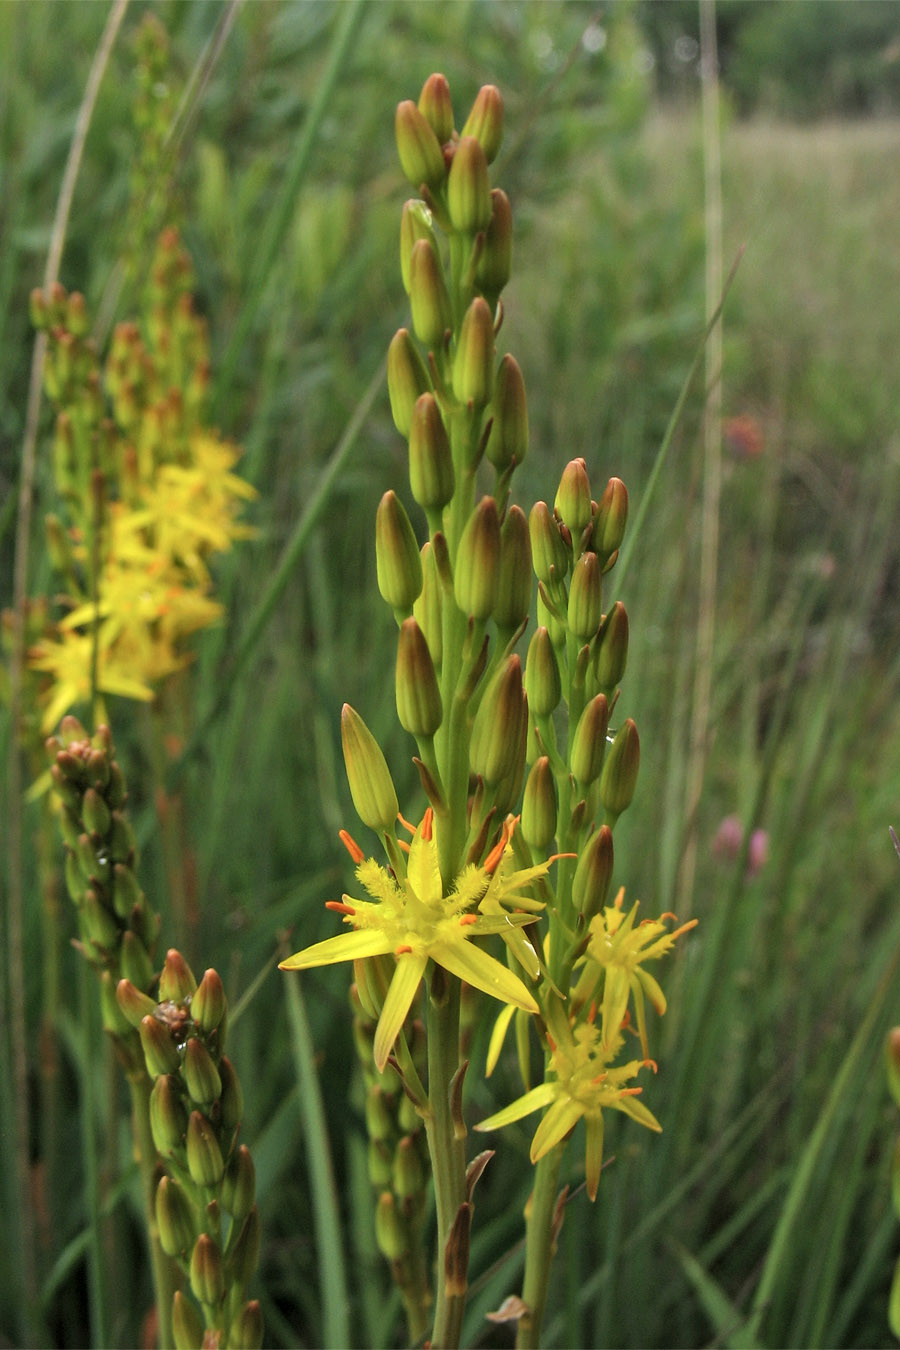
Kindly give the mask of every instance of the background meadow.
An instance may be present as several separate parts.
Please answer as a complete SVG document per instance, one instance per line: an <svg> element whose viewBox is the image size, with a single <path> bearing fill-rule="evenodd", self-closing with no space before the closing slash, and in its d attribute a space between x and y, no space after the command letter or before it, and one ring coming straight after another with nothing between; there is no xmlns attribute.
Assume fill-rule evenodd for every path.
<svg viewBox="0 0 900 1350"><path fill-rule="evenodd" d="M460 113L485 81L502 88L508 129L497 173L514 206L515 250L504 333L526 376L532 436L518 496L551 498L566 461L583 454L595 482L621 475L643 520L620 587L632 625L621 713L637 719L643 751L637 799L619 827L616 877L649 913L701 919L664 974L671 1009L653 1033L662 1067L646 1099L666 1127L659 1138L609 1123L606 1170L595 1207L577 1194L560 1237L548 1345L890 1345L886 1301L900 1236L889 1193L897 1113L884 1088L883 1035L900 1017L900 872L887 827L900 827L900 305L900 11L882 3L719 3L723 271L746 246L723 316L719 498L710 500L702 366L663 462L656 454L704 330L704 266L718 219L705 210L697 12L695 4L477 3L131 3L93 109L59 272L107 326L136 303L117 283L116 261L141 233L129 211L136 30L150 11L169 34L173 191L164 203L191 254L212 343L211 423L245 447L240 469L260 492L248 515L258 533L219 561L215 580L227 620L197 639L181 742L167 770L152 762L161 711L112 698L108 704L142 850L140 881L195 970L217 966L234 1010L229 1049L245 1088L243 1135L255 1157L264 1242L256 1285L271 1346L324 1345L346 1286L355 1345L395 1345L400 1314L373 1242L361 1101L346 1089L353 1059L345 972L324 969L291 981L273 968L277 955L332 931L323 903L350 881L337 830L357 833L340 757L339 707L350 701L384 743L408 816L419 808L408 737L393 726L394 622L376 591L372 524L379 496L406 476L381 370L387 343L405 316L396 242L404 188L393 145L393 106L443 69ZM64 889L38 866L42 803L19 808L3 782L3 972L0 1011L0 1344L138 1345L150 1293L122 1086L93 1014ZM0 9L0 589L10 605L32 338L27 295L41 282L72 128L109 9L103 4L19 1ZM482 1320L518 1283L528 1132L510 1127L478 1192L467 1343L509 1345L508 1331ZM55 507L47 407L40 420L28 594L54 591L41 518ZM116 1297L104 1311L92 1305L89 1179L98 1161L100 1242ZM326 1144L333 1156L339 1236L324 1231L311 1185ZM700 586L703 530L717 532L715 590ZM178 788L183 830L174 839L157 806ZM470 1073L473 1121L498 1097ZM320 1084L325 1119L310 1127L313 1078ZM16 744L4 706L0 734L10 761ZM23 1084L30 1133L17 1137Z"/></svg>

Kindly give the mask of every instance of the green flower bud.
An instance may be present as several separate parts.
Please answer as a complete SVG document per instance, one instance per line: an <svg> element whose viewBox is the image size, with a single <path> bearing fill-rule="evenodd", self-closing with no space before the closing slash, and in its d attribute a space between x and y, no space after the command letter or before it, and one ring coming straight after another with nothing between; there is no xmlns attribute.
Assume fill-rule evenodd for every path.
<svg viewBox="0 0 900 1350"><path fill-rule="evenodd" d="M225 1294L225 1276L221 1252L213 1239L208 1234L204 1233L197 1238L190 1260L189 1274L191 1290L200 1303L210 1307L217 1306Z"/></svg>
<svg viewBox="0 0 900 1350"><path fill-rule="evenodd" d="M382 597L396 611L409 616L422 588L422 569L418 543L403 504L393 491L389 490L382 496L376 515L376 553L377 583Z"/></svg>
<svg viewBox="0 0 900 1350"><path fill-rule="evenodd" d="M525 683L531 712L536 717L545 717L550 715L558 705L562 696L562 683L554 647L547 628L540 625L531 638L526 658Z"/></svg>
<svg viewBox="0 0 900 1350"><path fill-rule="evenodd" d="M487 229L491 218L492 206L487 161L483 148L475 138L467 135L462 137L456 146L451 163L447 184L447 209L453 228L460 232L472 234Z"/></svg>
<svg viewBox="0 0 900 1350"><path fill-rule="evenodd" d="M388 1191L383 1191L379 1196L376 1207L375 1224L376 1242L381 1253L388 1261L395 1262L403 1260L409 1252L409 1231L400 1214L393 1195Z"/></svg>
<svg viewBox="0 0 900 1350"><path fill-rule="evenodd" d="M120 811L116 810L111 813L110 825L107 834L108 851L114 864L130 863L134 860L137 850L136 837L128 819Z"/></svg>
<svg viewBox="0 0 900 1350"><path fill-rule="evenodd" d="M502 142L504 112L502 94L494 85L485 85L480 89L461 133L462 137L475 137L483 149L488 163L493 162Z"/></svg>
<svg viewBox="0 0 900 1350"><path fill-rule="evenodd" d="M396 1129L394 1118L384 1091L379 1085L374 1084L368 1089L365 1105L365 1112L367 1132L370 1139L379 1143L389 1143L394 1136Z"/></svg>
<svg viewBox="0 0 900 1350"><path fill-rule="evenodd" d="M629 635L629 627L627 613L623 604L618 600L606 616L599 633L594 672L597 683L601 688L611 690L620 683L626 669Z"/></svg>
<svg viewBox="0 0 900 1350"><path fill-rule="evenodd" d="M578 538L587 525L592 522L592 508L590 484L584 459L579 458L571 460L564 469L556 495L555 506L563 523L568 527L574 539Z"/></svg>
<svg viewBox="0 0 900 1350"><path fill-rule="evenodd" d="M410 435L414 407L418 398L424 393L431 391L431 381L421 356L407 329L400 328L389 345L387 357L387 382L393 420L399 433L406 438Z"/></svg>
<svg viewBox="0 0 900 1350"><path fill-rule="evenodd" d="M344 761L351 794L357 814L362 822L377 832L392 830L399 811L399 806L395 788L383 753L361 717L346 703L341 712L341 733Z"/></svg>
<svg viewBox="0 0 900 1350"><path fill-rule="evenodd" d="M188 1171L196 1185L209 1188L217 1186L221 1180L224 1173L224 1164L219 1143L212 1125L200 1111L194 1109L189 1116L186 1137L186 1151Z"/></svg>
<svg viewBox="0 0 900 1350"><path fill-rule="evenodd" d="M411 1135L407 1135L400 1139L395 1152L393 1170L393 1189L400 1201L414 1201L419 1202L424 1198L425 1186L425 1175L417 1139Z"/></svg>
<svg viewBox="0 0 900 1350"><path fill-rule="evenodd" d="M132 1030L133 1024L125 1016L122 1009L117 1000L116 989L112 976L109 971L103 971L101 975L101 999L102 1021L104 1030L115 1036L121 1037L126 1035Z"/></svg>
<svg viewBox="0 0 900 1350"><path fill-rule="evenodd" d="M556 784L548 756L542 756L533 763L526 782L521 817L521 827L523 838L532 849L543 852L549 848L556 834L558 810L558 800Z"/></svg>
<svg viewBox="0 0 900 1350"><path fill-rule="evenodd" d="M176 1076L171 1074L158 1077L151 1092L149 1110L151 1130L155 1147L161 1156L166 1157L182 1149L188 1124L187 1113L182 1101Z"/></svg>
<svg viewBox="0 0 900 1350"><path fill-rule="evenodd" d="M492 421L485 452L487 458L499 472L514 464L521 464L527 452L528 442L528 415L524 381L520 367L511 355L506 354L500 362L492 405Z"/></svg>
<svg viewBox="0 0 900 1350"><path fill-rule="evenodd" d="M243 1096L239 1078L230 1059L223 1055L219 1064L219 1070L222 1086L219 1104L220 1122L224 1133L230 1134L239 1128L243 1115Z"/></svg>
<svg viewBox="0 0 900 1350"><path fill-rule="evenodd" d="M444 180L446 169L441 145L434 131L418 107L410 100L404 100L397 107L395 118L395 131L398 153L403 173L416 189L424 183L431 187L438 187Z"/></svg>
<svg viewBox="0 0 900 1350"><path fill-rule="evenodd" d="M174 1039L167 1026L154 1015L148 1014L141 1019L138 1027L148 1073L152 1078L176 1073L180 1067L181 1061L178 1049Z"/></svg>
<svg viewBox="0 0 900 1350"><path fill-rule="evenodd" d="M390 1187L392 1183L392 1153L389 1147L381 1142L370 1139L367 1148L367 1172L370 1184L375 1189ZM371 1058L371 1039L369 1045L369 1058Z"/></svg>
<svg viewBox="0 0 900 1350"><path fill-rule="evenodd" d="M193 1036L185 1044L182 1066L183 1078L191 1100L197 1106L208 1107L218 1100L221 1092L221 1078L211 1055L199 1037Z"/></svg>
<svg viewBox="0 0 900 1350"><path fill-rule="evenodd" d="M113 869L113 906L117 914L124 920L128 920L135 905L139 903L142 897L142 893L133 870L122 862L115 862Z"/></svg>
<svg viewBox="0 0 900 1350"><path fill-rule="evenodd" d="M259 1350L263 1343L264 1329L263 1319L259 1300L253 1300L244 1304L232 1324L230 1340L236 1350Z"/></svg>
<svg viewBox="0 0 900 1350"><path fill-rule="evenodd" d="M89 742L88 732L74 715L68 713L62 720L60 725L59 736L63 746L67 750L76 742L80 743Z"/></svg>
<svg viewBox="0 0 900 1350"><path fill-rule="evenodd" d="M76 801L76 805L74 809L66 805L61 806L58 816L63 839L70 849L76 849L79 834L81 833L79 812L80 802ZM78 795L77 789L70 783L64 781L65 786L72 795L77 799ZM79 870L79 888L81 884L81 875Z"/></svg>
<svg viewBox="0 0 900 1350"><path fill-rule="evenodd" d="M454 126L454 120L449 83L442 73L432 73L423 86L418 102L418 108L432 128L439 143L443 145L452 138Z"/></svg>
<svg viewBox="0 0 900 1350"><path fill-rule="evenodd" d="M619 478L611 477L599 502L594 518L591 540L591 546L600 556L605 568L610 558L618 551L623 539L628 515L628 494L624 483Z"/></svg>
<svg viewBox="0 0 900 1350"><path fill-rule="evenodd" d="M443 272L436 250L427 239L419 239L412 248L410 259L410 302L413 328L420 341L428 348L439 349L443 346L445 335L451 324L451 307Z"/></svg>
<svg viewBox="0 0 900 1350"><path fill-rule="evenodd" d="M441 698L437 678L427 642L415 618L407 618L399 630L396 669L396 701L399 721L406 731L417 737L432 737L441 725L443 714Z"/></svg>
<svg viewBox="0 0 900 1350"><path fill-rule="evenodd" d="M119 1007L128 1024L135 1029L139 1029L144 1017L154 1017L157 1006L155 1001L134 984L130 978L121 978L118 983L115 992Z"/></svg>
<svg viewBox="0 0 900 1350"><path fill-rule="evenodd" d="M500 568L501 533L496 503L492 497L484 497L471 514L462 534L457 555L454 591L457 605L462 612L479 620L486 620L491 616L497 602Z"/></svg>
<svg viewBox="0 0 900 1350"><path fill-rule="evenodd" d="M538 585L537 617L538 623L547 628L554 648L560 650L564 647L566 640L566 627L564 622L560 620L556 611L549 602L542 583Z"/></svg>
<svg viewBox="0 0 900 1350"><path fill-rule="evenodd" d="M497 601L492 615L500 629L517 629L528 617L531 610L533 579L528 521L520 507L512 505L507 510L500 533L500 560Z"/></svg>
<svg viewBox="0 0 900 1350"><path fill-rule="evenodd" d="M600 774L605 756L609 713L607 698L601 693L588 702L583 711L573 737L570 753L570 770L578 783L585 786L595 781Z"/></svg>
<svg viewBox="0 0 900 1350"><path fill-rule="evenodd" d="M114 760L109 764L109 779L106 791L106 799L108 804L113 811L119 811L124 807L127 797L127 792L124 777L118 763Z"/></svg>
<svg viewBox="0 0 900 1350"><path fill-rule="evenodd" d="M569 591L567 617L568 628L577 638L587 641L595 636L602 620L602 568L598 556L590 551L581 555L574 566Z"/></svg>
<svg viewBox="0 0 900 1350"><path fill-rule="evenodd" d="M73 848L72 851L67 852L65 860L65 874L66 888L71 900L79 907L83 902L86 888L85 880L78 857L77 850Z"/></svg>
<svg viewBox="0 0 900 1350"><path fill-rule="evenodd" d="M426 239L436 251L437 244L432 222L432 214L426 203L418 199L413 199L405 202L401 216L400 251L401 273L404 289L409 295L411 279L411 252L418 239Z"/></svg>
<svg viewBox="0 0 900 1350"><path fill-rule="evenodd" d="M241 1145L235 1152L228 1165L222 1184L221 1197L223 1206L232 1216L234 1223L240 1226L255 1202L255 1169L250 1152L246 1145Z"/></svg>
<svg viewBox="0 0 900 1350"><path fill-rule="evenodd" d="M82 817L87 831L98 839L103 840L109 831L112 819L110 811L105 801L94 788L89 787L84 794L82 801Z"/></svg>
<svg viewBox="0 0 900 1350"><path fill-rule="evenodd" d="M484 236L484 242L476 264L475 281L493 307L500 293L506 285L511 273L512 251L512 213L508 197L502 189L494 188L491 192L492 211L491 218Z"/></svg>
<svg viewBox="0 0 900 1350"><path fill-rule="evenodd" d="M483 297L476 296L463 317L453 364L452 382L454 395L461 404L484 408L491 399L494 379L494 331L491 311Z"/></svg>
<svg viewBox="0 0 900 1350"><path fill-rule="evenodd" d="M604 824L599 830L595 831L581 851L572 884L572 893L574 904L587 921L599 913L606 899L613 871L614 855L612 830Z"/></svg>
<svg viewBox="0 0 900 1350"><path fill-rule="evenodd" d="M606 757L600 780L600 796L604 809L613 822L629 805L634 795L639 767L640 751L637 729L632 719L627 719L618 732Z"/></svg>
<svg viewBox="0 0 900 1350"><path fill-rule="evenodd" d="M176 1350L202 1350L204 1339L204 1325L202 1317L190 1299L180 1291L176 1291L173 1297L172 1318L172 1329Z"/></svg>
<svg viewBox="0 0 900 1350"><path fill-rule="evenodd" d="M87 833L81 833L76 842L75 851L82 874L86 882L106 882L109 878L111 870L111 865L105 850L96 850Z"/></svg>
<svg viewBox="0 0 900 1350"><path fill-rule="evenodd" d="M196 1232L196 1225L192 1207L182 1187L171 1177L164 1175L158 1185L155 1198L155 1211L161 1246L167 1255L183 1259L194 1243Z"/></svg>
<svg viewBox="0 0 900 1350"><path fill-rule="evenodd" d="M217 972L210 967L204 974L191 1000L191 1017L200 1030L207 1035L219 1028L226 1014L227 1002L223 984Z"/></svg>
<svg viewBox="0 0 900 1350"><path fill-rule="evenodd" d="M232 1280L240 1288L246 1288L255 1273L258 1264L260 1244L260 1226L258 1208L254 1205L247 1216L237 1241L230 1254Z"/></svg>
<svg viewBox="0 0 900 1350"><path fill-rule="evenodd" d="M93 887L89 887L86 892L79 913L82 931L87 940L102 954L112 954L119 945L121 932L114 916L106 907Z"/></svg>
<svg viewBox="0 0 900 1350"><path fill-rule="evenodd" d="M177 949L171 948L167 952L159 983L159 994L160 1002L171 1001L177 1003L186 1002L195 992L197 985L194 975L185 959Z"/></svg>
<svg viewBox="0 0 900 1350"><path fill-rule="evenodd" d="M484 692L473 723L470 747L470 765L473 773L481 776L487 785L496 785L516 770L520 750L522 715L525 705L520 658L514 653L504 661Z"/></svg>
<svg viewBox="0 0 900 1350"><path fill-rule="evenodd" d="M434 395L428 391L419 397L414 406L409 434L409 461L410 483L413 499L426 511L438 511L450 502L454 493L455 479L451 448L445 427Z"/></svg>
<svg viewBox="0 0 900 1350"><path fill-rule="evenodd" d="M548 586L564 579L568 568L569 554L560 532L558 523L545 502L539 501L532 507L529 517L529 523L534 571L538 579Z"/></svg>

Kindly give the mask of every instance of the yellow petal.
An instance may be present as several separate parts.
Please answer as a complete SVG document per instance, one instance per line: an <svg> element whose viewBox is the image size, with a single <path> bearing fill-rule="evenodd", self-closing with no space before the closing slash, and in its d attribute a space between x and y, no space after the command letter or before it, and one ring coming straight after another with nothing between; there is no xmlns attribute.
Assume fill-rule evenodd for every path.
<svg viewBox="0 0 900 1350"><path fill-rule="evenodd" d="M340 934L325 940L295 954L279 963L279 968L287 970L304 969L337 963L343 961L385 954L391 950L391 941L386 935L375 930L362 930Z"/></svg>
<svg viewBox="0 0 900 1350"><path fill-rule="evenodd" d="M552 1083L544 1083L525 1094L506 1107L495 1113L474 1127L477 1131L482 1132L500 1128L518 1120L553 1101L556 1093L556 1085Z"/></svg>
<svg viewBox="0 0 900 1350"><path fill-rule="evenodd" d="M397 963L376 1030L374 1041L374 1058L379 1072L383 1071L390 1052L409 1010L427 964L427 956L415 953L405 953L397 958Z"/></svg>
<svg viewBox="0 0 900 1350"><path fill-rule="evenodd" d="M431 956L449 972L489 995L533 1013L540 1011L538 1005L521 980L510 970L471 942L464 941L444 944L432 951Z"/></svg>
<svg viewBox="0 0 900 1350"><path fill-rule="evenodd" d="M541 1121L536 1131L532 1142L530 1155L532 1162L536 1162L564 1139L585 1112L583 1106L567 1095L555 1101Z"/></svg>

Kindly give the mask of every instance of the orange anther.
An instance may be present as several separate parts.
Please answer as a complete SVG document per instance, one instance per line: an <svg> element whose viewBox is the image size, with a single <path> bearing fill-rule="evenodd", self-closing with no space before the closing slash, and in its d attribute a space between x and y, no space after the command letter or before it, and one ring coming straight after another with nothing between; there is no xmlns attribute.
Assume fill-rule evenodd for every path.
<svg viewBox="0 0 900 1350"><path fill-rule="evenodd" d="M358 864L362 862L365 856L363 851L360 847L346 830L341 829L339 832L339 837L350 855L354 863Z"/></svg>
<svg viewBox="0 0 900 1350"><path fill-rule="evenodd" d="M400 945L395 950L395 955L399 956L405 954L411 954L413 949L408 945Z"/></svg>
<svg viewBox="0 0 900 1350"><path fill-rule="evenodd" d="M355 909L343 902L339 901L325 901L325 907L336 912L351 916L356 914Z"/></svg>
<svg viewBox="0 0 900 1350"><path fill-rule="evenodd" d="M478 919L478 915L474 914L465 914L461 916L459 921L462 926L470 925L476 923Z"/></svg>

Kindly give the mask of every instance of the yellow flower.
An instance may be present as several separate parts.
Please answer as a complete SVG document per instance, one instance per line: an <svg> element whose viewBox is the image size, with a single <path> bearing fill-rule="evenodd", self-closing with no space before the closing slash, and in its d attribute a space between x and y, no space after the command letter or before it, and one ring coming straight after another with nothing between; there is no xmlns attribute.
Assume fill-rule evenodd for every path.
<svg viewBox="0 0 900 1350"><path fill-rule="evenodd" d="M482 1132L503 1127L543 1107L548 1107L533 1137L530 1154L533 1164L563 1141L581 1118L586 1125L586 1187L592 1202L596 1196L602 1164L604 1130L603 1109L610 1108L621 1111L649 1129L659 1132L662 1128L650 1110L637 1100L642 1088L625 1086L644 1067L656 1067L651 1060L632 1061L614 1068L609 1065L623 1044L621 1034L611 1047L604 1047L599 1033L590 1019L572 1028L559 1000L552 996L546 1014L551 1052L546 1081L474 1127Z"/></svg>
<svg viewBox="0 0 900 1350"><path fill-rule="evenodd" d="M54 681L42 719L42 728L46 733L54 730L63 714L77 704L87 702L91 695L92 636L63 630L58 641L48 638L35 645L29 652L29 663L32 668L52 674ZM119 695L144 701L153 700L153 691L140 679L136 677L129 663L118 659L100 646L98 650L97 669L98 690L102 693Z"/></svg>
<svg viewBox="0 0 900 1350"><path fill-rule="evenodd" d="M675 917L667 913L658 920L645 920L635 926L639 901L635 903L626 916L623 912L624 888L621 888L614 902L591 920L589 941L585 958L585 967L574 995L576 1003L589 1001L602 973L604 978L601 1020L603 1045L609 1045L617 1037L626 1014L629 993L633 994L638 1030L645 1059L648 1054L644 997L646 993L658 1014L663 1016L667 1005L664 993L655 978L642 967L642 963L659 958L669 951L677 938L697 924L696 918L669 932L662 920Z"/></svg>
<svg viewBox="0 0 900 1350"><path fill-rule="evenodd" d="M282 969L301 969L393 953L396 964L374 1037L375 1064L382 1071L430 960L490 996L535 1014L539 1007L520 978L471 939L504 933L533 921L530 914L509 914L498 905L496 912L483 914L476 907L489 891L491 878L484 867L468 866L458 877L449 894L443 892L435 831L438 827L429 808L412 838L405 877L396 877L372 858L358 860L357 879L374 901L359 900L345 894L341 902L328 902L328 907L341 912L353 931L324 940L280 963ZM509 875L504 885L507 896L516 885Z"/></svg>

